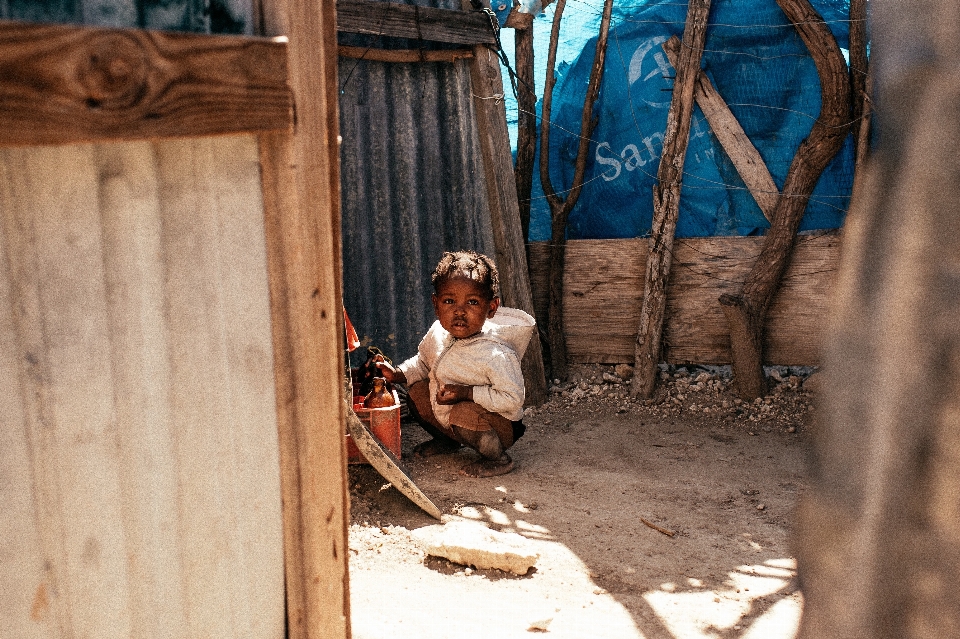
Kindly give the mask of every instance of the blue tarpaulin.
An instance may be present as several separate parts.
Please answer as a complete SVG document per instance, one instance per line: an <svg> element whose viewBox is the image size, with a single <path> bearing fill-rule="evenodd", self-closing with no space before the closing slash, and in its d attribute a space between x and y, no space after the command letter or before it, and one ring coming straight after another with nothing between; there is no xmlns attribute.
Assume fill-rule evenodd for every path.
<svg viewBox="0 0 960 639"><path fill-rule="evenodd" d="M583 191L569 218L569 239L601 239L639 237L650 233L654 189L675 72L661 46L672 34L682 38L687 3L663 0L629 5L615 4L602 87L595 111L599 121L592 137ZM778 188L782 187L789 165L820 111L820 85L817 71L806 47L774 0L714 0L710 11L702 67L763 158ZM677 237L761 234L769 225L698 108L694 113L685 165ZM599 0L569 2L562 19L576 25L563 31L559 59L569 61L558 66L550 138L551 179L555 190L563 195L572 183L583 102L593 61L602 5ZM852 188L853 168L853 143L850 137L820 178L803 218L801 230L837 228L842 224ZM844 0L811 0L845 51L848 46L848 3ZM539 183L539 163L534 168L530 240L545 240L550 238L550 212ZM535 20L536 57L543 74L553 6Z"/></svg>

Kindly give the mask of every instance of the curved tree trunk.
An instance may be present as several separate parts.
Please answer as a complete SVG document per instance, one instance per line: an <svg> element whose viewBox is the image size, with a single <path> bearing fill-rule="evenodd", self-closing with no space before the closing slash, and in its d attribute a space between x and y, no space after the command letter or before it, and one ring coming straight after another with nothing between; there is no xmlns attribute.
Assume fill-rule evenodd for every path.
<svg viewBox="0 0 960 639"><path fill-rule="evenodd" d="M549 270L548 333L552 377L565 379L567 375L567 358L562 309L564 260L567 220L579 197L582 188L588 150L597 119L593 114L593 106L598 96L603 74L609 27L612 10L612 0L605 0L595 56L583 108L579 143L572 185L565 199L556 193L549 176L549 139L553 89L556 81L554 75L560 23L566 0L559 0L556 7L549 48L542 111L541 130L540 171L541 183L551 210L552 224Z"/></svg>
<svg viewBox="0 0 960 639"><path fill-rule="evenodd" d="M840 149L849 130L850 112L850 91L846 64L835 39L821 17L806 0L777 0L781 8L794 25L810 51L819 73L821 85L821 112L807 139L802 142L790 167L763 247L739 294L724 294L719 300L729 324L734 377L738 395L745 400L766 395L767 387L763 371L762 344L766 315L789 261L796 235L809 198L823 170Z"/></svg>

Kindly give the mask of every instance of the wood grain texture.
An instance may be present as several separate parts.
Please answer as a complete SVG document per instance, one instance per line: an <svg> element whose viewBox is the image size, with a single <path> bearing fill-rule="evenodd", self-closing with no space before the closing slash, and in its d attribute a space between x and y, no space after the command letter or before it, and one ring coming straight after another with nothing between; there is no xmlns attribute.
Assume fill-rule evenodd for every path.
<svg viewBox="0 0 960 639"><path fill-rule="evenodd" d="M771 220L779 195L779 191L762 157L704 71L700 70L697 76L694 95L695 101L702 111L711 129L766 218ZM662 45L671 64L677 65L681 43L677 36L673 36Z"/></svg>
<svg viewBox="0 0 960 639"><path fill-rule="evenodd" d="M648 243L644 238L619 240L574 240L567 242L564 307L565 327L571 363L629 363L633 361L634 328L638 320ZM671 277L667 289L664 328L664 349L660 360L673 363L730 364L728 328L717 299L722 293L739 288L761 248L763 238L743 237L718 237L714 238L688 238L676 240ZM810 236L801 236L781 288L770 309L765 363L781 365L817 365L819 361L823 326L841 243L836 235ZM547 243L533 243L530 248L531 276L535 307L541 313L547 304Z"/></svg>
<svg viewBox="0 0 960 639"><path fill-rule="evenodd" d="M400 50L348 46L340 45L338 49L338 56L343 57L362 60L397 63L449 62L459 60L472 58L474 54L472 49L435 50L414 50L410 49Z"/></svg>
<svg viewBox="0 0 960 639"><path fill-rule="evenodd" d="M470 62L471 83L487 192L489 211L504 304L534 314L524 238L522 230L512 155L503 99L503 87L499 61L493 52L483 46L477 46ZM546 400L546 381L540 341L535 333L521 361L526 392L526 404L538 406Z"/></svg>
<svg viewBox="0 0 960 639"><path fill-rule="evenodd" d="M0 531L15 530L24 553L16 564L24 573L12 581L7 561L0 562L0 612L6 628L29 627L21 636L161 637L174 636L247 636L281 638L284 632L281 503L265 253L256 146L252 137L0 149L0 293L5 309L0 316L0 365L22 409L1 411L0 429L13 445L2 450L4 468L18 469L17 480L0 486L0 503L14 505L0 511Z"/></svg>
<svg viewBox="0 0 960 639"><path fill-rule="evenodd" d="M139 139L198 136L291 128L293 120L292 94L287 86L286 44L279 40L233 36L215 36L139 30L0 22L0 145L60 144L111 139Z"/></svg>
<svg viewBox="0 0 960 639"><path fill-rule="evenodd" d="M349 505L346 474L345 413L342 399L344 359L339 156L337 140L338 132L336 9L334 1L279 0L265 5L263 28L267 35L289 35L290 84L298 106L296 131L264 134L259 137L261 172L268 257L278 432L280 439L286 581L287 636L291 639L347 639L350 635L347 534Z"/></svg>
<svg viewBox="0 0 960 639"><path fill-rule="evenodd" d="M484 13L477 11L463 11L385 2L367 2L352 0L342 0L336 3L337 31L385 36L470 45L496 43L496 38L489 18Z"/></svg>
<svg viewBox="0 0 960 639"><path fill-rule="evenodd" d="M644 294L642 299L635 345L635 374L631 383L631 394L648 398L652 396L657 380L657 366L661 358L666 292L671 269L673 243L678 217L684 165L694 104L695 89L701 69L701 62L706 35L706 26L711 0L690 0L683 35L683 45L677 58L676 77L664 135L663 147L653 192L653 209L652 228L645 275Z"/></svg>
<svg viewBox="0 0 960 639"><path fill-rule="evenodd" d="M736 391L741 399L751 400L767 393L767 383L762 366L764 359L763 350L766 332L765 318L790 260L797 233L808 201L823 170L841 149L850 127L850 90L846 62L835 38L823 19L806 0L777 0L778 4L797 31L810 53L818 72L821 88L821 109L808 135L801 143L791 163L761 251L741 289L721 296L720 301L729 324Z"/></svg>

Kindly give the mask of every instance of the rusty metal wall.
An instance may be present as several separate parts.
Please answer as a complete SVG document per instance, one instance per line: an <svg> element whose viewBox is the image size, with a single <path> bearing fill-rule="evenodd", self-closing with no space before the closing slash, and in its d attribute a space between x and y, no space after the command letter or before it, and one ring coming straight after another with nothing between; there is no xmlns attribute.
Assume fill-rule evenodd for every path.
<svg viewBox="0 0 960 639"><path fill-rule="evenodd" d="M0 19L83 24L111 27L143 28L208 33L253 34L253 4L251 0L0 0Z"/></svg>
<svg viewBox="0 0 960 639"><path fill-rule="evenodd" d="M494 251L476 123L473 110L468 62L444 63L382 63L342 58L339 67L340 78L341 184L344 276L344 305L361 339L378 346L398 362L414 354L420 339L434 319L430 298L430 275L444 250L471 249L492 255ZM364 46L363 41L355 39L350 44Z"/></svg>

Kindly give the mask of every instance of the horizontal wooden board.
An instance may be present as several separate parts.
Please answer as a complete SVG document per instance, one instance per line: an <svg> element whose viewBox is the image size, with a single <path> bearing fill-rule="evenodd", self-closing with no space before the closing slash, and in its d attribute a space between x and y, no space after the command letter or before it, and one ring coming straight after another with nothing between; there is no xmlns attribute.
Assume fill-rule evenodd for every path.
<svg viewBox="0 0 960 639"><path fill-rule="evenodd" d="M293 99L287 83L286 40L235 36L222 36L0 21L0 145L58 144L114 139L140 139L200 136L291 128L293 124Z"/></svg>
<svg viewBox="0 0 960 639"><path fill-rule="evenodd" d="M459 44L496 44L496 38L489 16L480 11L463 11L384 2L360 1L339 1L337 5L337 30L344 32L387 36Z"/></svg>
<svg viewBox="0 0 960 639"><path fill-rule="evenodd" d="M575 240L567 242L563 308L569 360L575 363L632 363L642 297L648 242L645 238L616 240ZM738 291L762 246L763 237L677 238L667 295L662 359L672 363L730 364L728 329L718 299L721 294ZM839 258L840 240L837 234L800 236L790 265L768 315L764 358L769 365L818 365L822 332L834 275ZM535 308L541 324L546 316L548 249L546 242L530 244L530 266Z"/></svg>
<svg viewBox="0 0 960 639"><path fill-rule="evenodd" d="M338 50L338 56L347 58L372 61L396 63L453 62L459 59L465 59L474 58L473 49L431 50L404 50L384 49L339 45Z"/></svg>

